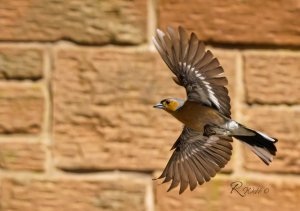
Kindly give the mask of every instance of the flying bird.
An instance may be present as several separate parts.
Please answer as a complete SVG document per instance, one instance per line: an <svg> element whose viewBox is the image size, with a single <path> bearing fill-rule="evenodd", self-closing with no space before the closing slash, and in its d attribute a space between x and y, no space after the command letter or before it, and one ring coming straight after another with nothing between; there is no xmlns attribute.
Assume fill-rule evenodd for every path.
<svg viewBox="0 0 300 211"><path fill-rule="evenodd" d="M153 40L155 46L164 61L174 75L173 79L175 83L185 88L187 96L186 100L175 98L165 98L153 107L166 111L178 120L184 124L183 130L171 149L175 150L158 180L164 178L163 183L167 182L171 182L168 191L180 185L180 195L189 186L192 192L197 186L209 181L219 170L225 166L230 159L232 152L232 144L233 137L239 140L248 147L266 164L270 164L277 151L275 144L277 140L261 132L250 129L234 120L231 119L230 100L226 86L228 82L226 77L222 76L224 71L217 58L215 58L211 51L205 49L204 43L198 39L194 32L189 36L182 27L178 27L178 31L168 26L167 33L157 29L156 34Z"/></svg>

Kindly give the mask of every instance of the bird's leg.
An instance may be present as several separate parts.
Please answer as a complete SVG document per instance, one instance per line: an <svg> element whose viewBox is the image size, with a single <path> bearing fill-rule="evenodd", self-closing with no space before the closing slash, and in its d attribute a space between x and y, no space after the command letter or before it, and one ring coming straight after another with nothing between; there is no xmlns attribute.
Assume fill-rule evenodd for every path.
<svg viewBox="0 0 300 211"><path fill-rule="evenodd" d="M208 136L215 135L216 134L214 130L213 131L213 126L207 124L207 125L204 126L204 136L210 137Z"/></svg>
<svg viewBox="0 0 300 211"><path fill-rule="evenodd" d="M220 135L225 136L223 135L227 136L230 135L230 131L215 124L208 124L204 126L204 135L210 137L208 136L215 135Z"/></svg>

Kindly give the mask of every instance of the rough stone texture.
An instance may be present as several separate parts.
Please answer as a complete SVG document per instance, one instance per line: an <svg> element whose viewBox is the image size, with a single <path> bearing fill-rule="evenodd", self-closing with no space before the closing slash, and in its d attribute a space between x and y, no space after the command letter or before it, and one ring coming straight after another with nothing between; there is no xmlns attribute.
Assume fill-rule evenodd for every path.
<svg viewBox="0 0 300 211"><path fill-rule="evenodd" d="M157 53L150 53L141 51L123 50L118 50L114 48L108 48L99 50L77 49L64 50L58 50L56 67L53 78L54 110L54 120L55 162L58 167L68 169L111 169L115 168L124 169L150 170L164 167L171 153L169 149L181 132L181 124L164 112L153 109L152 105L164 98L173 96L185 97L184 89L176 85L171 79L171 73L162 62ZM221 59L230 71L234 71L235 58L233 54L229 55L224 51L225 56Z"/></svg>
<svg viewBox="0 0 300 211"><path fill-rule="evenodd" d="M236 211L245 210L271 210L275 211L290 210L299 210L299 204L300 184L298 183L279 182L264 180L255 181L240 179L243 183L243 187L251 187L256 190L262 187L262 191L255 194L249 194L244 197L241 196L236 192L231 193L231 183L240 180L214 180L198 188L192 192L188 190L181 195L179 195L177 189L166 194L167 186L165 185L156 185L156 200L157 204L156 211L166 211L205 210L232 210ZM266 188L270 191L267 193L263 192Z"/></svg>
<svg viewBox="0 0 300 211"><path fill-rule="evenodd" d="M21 140L15 140L7 142L1 143L0 141L0 169L15 170L20 170L39 171L43 171L44 166L45 154L43 148L43 146L39 143L23 143L19 141L25 141L18 138Z"/></svg>
<svg viewBox="0 0 300 211"><path fill-rule="evenodd" d="M300 163L299 159L300 143L300 110L297 108L291 108L286 106L276 107L259 106L255 106L251 108L245 109L244 114L245 114L243 122L246 125L254 129L264 132L270 136L275 137L279 139L278 143L276 144L278 152L277 155L271 165L267 167L263 162L252 153L246 150L245 157L245 168L253 170L257 170L265 172L293 173L300 173Z"/></svg>
<svg viewBox="0 0 300 211"><path fill-rule="evenodd" d="M40 132L43 119L44 103L41 86L40 84L34 84L25 82L23 83L12 82L10 83L0 83L0 133L4 133L8 134L15 133L21 133L36 134Z"/></svg>
<svg viewBox="0 0 300 211"><path fill-rule="evenodd" d="M281 103L286 103L291 104L300 103L300 58L300 54L296 53L286 53L282 52L270 53L262 53L255 51L253 52L245 53L244 57L245 63L245 80L247 99L247 103L270 103L274 104Z"/></svg>
<svg viewBox="0 0 300 211"><path fill-rule="evenodd" d="M215 42L228 43L263 44L288 45L300 45L300 5L298 1L292 0L285 1L281 0L277 0L265 2L258 0L246 1L236 0L213 1L199 0L161 0L158 5L159 15L159 26L163 28L169 25L175 26L182 25L198 33L201 39L208 40Z"/></svg>
<svg viewBox="0 0 300 211"><path fill-rule="evenodd" d="M87 210L92 211L101 210L106 211L133 210L140 211L145 210L145 185L129 180L122 179L120 180L98 181L89 181L67 180L53 181L41 180L19 180L5 179L2 182L2 193L0 209L2 210L17 211L54 211L58 210L71 211L78 211Z"/></svg>
<svg viewBox="0 0 300 211"><path fill-rule="evenodd" d="M38 79L42 77L43 65L43 52L41 49L27 48L2 47L0 47L0 79Z"/></svg>
<svg viewBox="0 0 300 211"><path fill-rule="evenodd" d="M145 0L135 0L131 1L115 0L106 0L102 1L94 0L72 0L68 1L60 0L47 0L43 1L35 0L22 0L10 1L0 0L0 40L21 41L19 40L30 41L53 41L63 39L83 43L87 43L102 44L111 42L116 43L124 43L137 44L145 41L146 37L146 22L147 12Z"/></svg>

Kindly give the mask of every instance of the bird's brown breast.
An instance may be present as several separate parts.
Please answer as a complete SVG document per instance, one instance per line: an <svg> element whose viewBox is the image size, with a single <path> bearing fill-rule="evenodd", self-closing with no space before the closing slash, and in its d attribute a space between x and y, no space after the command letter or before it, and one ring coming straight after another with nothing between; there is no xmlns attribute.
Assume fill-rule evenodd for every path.
<svg viewBox="0 0 300 211"><path fill-rule="evenodd" d="M202 105L198 103L189 101L186 101L184 105L178 110L174 112L168 112L171 114L177 119L188 127L189 127L198 131L203 131L204 126L207 124L214 124L221 125L225 123L225 118L216 110L210 107Z"/></svg>

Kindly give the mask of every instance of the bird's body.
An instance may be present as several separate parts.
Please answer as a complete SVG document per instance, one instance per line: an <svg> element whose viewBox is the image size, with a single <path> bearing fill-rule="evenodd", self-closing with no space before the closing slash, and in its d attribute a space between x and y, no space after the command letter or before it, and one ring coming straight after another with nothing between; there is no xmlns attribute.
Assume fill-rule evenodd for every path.
<svg viewBox="0 0 300 211"><path fill-rule="evenodd" d="M159 30L153 40L156 48L169 68L175 75L174 80L178 85L182 86L186 89L187 99L183 100L176 98L166 98L153 107L165 110L178 120L183 123L184 127L182 132L171 149L175 149L163 172L159 178L165 178L164 182L172 181L169 190L173 189L180 184L180 194L189 186L191 190L204 183L210 180L219 170L225 166L230 159L232 152L231 142L233 137L237 138L254 152L265 164L269 165L275 155L277 150L275 146L277 139L272 138L261 132L250 129L239 123L231 119L230 104L230 100L226 86L227 84L227 79L221 75L224 71L218 60L210 51L206 51L203 42L199 41L196 35L193 32L189 38L183 27L179 27L178 33L172 28L169 27L167 34Z"/></svg>
<svg viewBox="0 0 300 211"><path fill-rule="evenodd" d="M225 117L214 109L208 106L202 105L198 103L190 101L185 101L185 102L182 107L175 111L167 110L168 114L169 113L185 125L190 128L200 132L205 130L204 129L205 125L221 125L225 124L226 120Z"/></svg>

